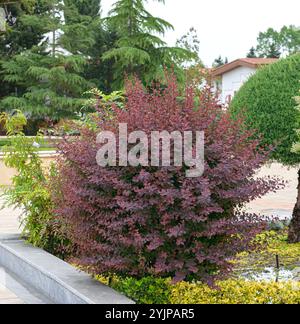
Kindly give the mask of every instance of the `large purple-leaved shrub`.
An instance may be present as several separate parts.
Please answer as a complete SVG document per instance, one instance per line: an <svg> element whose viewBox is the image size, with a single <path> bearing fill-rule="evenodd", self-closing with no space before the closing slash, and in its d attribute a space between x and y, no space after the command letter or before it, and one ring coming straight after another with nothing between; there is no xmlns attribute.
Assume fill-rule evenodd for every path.
<svg viewBox="0 0 300 324"><path fill-rule="evenodd" d="M252 247L251 241L264 224L258 216L246 214L240 210L243 205L269 192L278 190L282 185L277 179L269 178L265 179L254 177L257 171L267 159L268 152L261 149L258 140L253 140L253 133L243 127L243 119L232 121L228 112L222 110L209 89L204 89L199 99L195 98L192 89L187 89L184 99L180 99L176 83L171 76L165 90L153 89L147 93L139 81L127 83L125 108L121 110L114 107L114 119L98 121L102 130L111 130L117 134L119 123L128 123L128 131L143 130L148 134L152 131L205 131L205 171L203 176L195 178L186 178L186 167L99 167L95 157L100 146L96 142L96 133L87 129L82 130L82 137L76 141L65 141L60 147L62 155L59 165L59 175L55 183L57 214L68 226L68 234L77 250L76 261L94 274L114 274L139 278L146 276L172 277L176 280L199 280L206 281L228 273L231 268L230 260L236 253Z"/></svg>

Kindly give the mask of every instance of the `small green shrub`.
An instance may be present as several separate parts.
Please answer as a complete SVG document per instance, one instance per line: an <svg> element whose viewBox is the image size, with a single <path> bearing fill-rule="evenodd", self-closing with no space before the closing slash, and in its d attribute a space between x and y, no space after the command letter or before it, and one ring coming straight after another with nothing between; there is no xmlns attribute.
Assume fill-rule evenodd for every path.
<svg viewBox="0 0 300 324"><path fill-rule="evenodd" d="M274 267L276 263L276 256L279 256L280 266L284 268L292 270L299 265L300 255L300 243L292 244L288 244L288 233L287 229L280 231L270 231L264 232L256 236L254 243L257 247L256 251L250 252L245 252L238 254L233 262L235 265L235 275L239 275L240 273L249 272L249 268L252 274L261 273L265 269Z"/></svg>
<svg viewBox="0 0 300 324"><path fill-rule="evenodd" d="M0 151L2 147L9 146L10 145L10 141L6 139L1 139L0 142Z"/></svg>
<svg viewBox="0 0 300 324"><path fill-rule="evenodd" d="M110 278L102 277L97 277L98 280L118 291L140 304L300 304L300 283L294 282L277 283L273 282L259 282L240 280L233 280L233 279L217 282L215 289L207 285L199 282L189 283L183 281L173 285L170 279L147 277L140 280L132 278L122 278L115 276Z"/></svg>
<svg viewBox="0 0 300 324"><path fill-rule="evenodd" d="M164 279L162 278L146 277L139 280L130 277L122 279L115 277L110 280L109 284L112 288L122 293L135 301L140 304L168 304L170 301L171 293L171 289L170 280Z"/></svg>
<svg viewBox="0 0 300 324"><path fill-rule="evenodd" d="M219 289L214 289L203 284L182 282L173 287L170 300L170 303L175 304L300 304L300 284L295 282L283 283L254 282L239 280L226 280L217 283Z"/></svg>

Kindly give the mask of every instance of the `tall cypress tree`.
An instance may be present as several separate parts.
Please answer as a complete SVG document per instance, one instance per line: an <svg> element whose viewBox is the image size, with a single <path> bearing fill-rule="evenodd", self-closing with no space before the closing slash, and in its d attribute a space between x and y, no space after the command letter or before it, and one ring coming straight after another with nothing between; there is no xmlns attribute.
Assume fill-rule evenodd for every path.
<svg viewBox="0 0 300 324"><path fill-rule="evenodd" d="M81 19L79 14L75 17L78 21L72 21L66 24L63 14L65 10L69 10L64 3L58 0L45 0L48 9L38 16L40 24L44 26L44 31L43 38L37 46L33 46L32 49L28 50L16 55L8 61L2 62L3 80L10 83L14 86L14 92L9 96L1 100L0 106L2 110L21 109L33 118L42 118L47 116L56 119L63 117L73 117L82 108L82 101L81 99L83 92L93 86L81 76L87 63L87 58L83 52L88 50L88 48L94 41L92 35L85 32L90 29L86 19ZM85 42L76 42L81 37ZM31 19L37 19L37 17L31 17ZM71 32L73 26L74 32Z"/></svg>
<svg viewBox="0 0 300 324"><path fill-rule="evenodd" d="M137 75L140 79L146 83L161 80L164 74L164 68L172 67L177 75L183 77L183 72L181 68L177 63L183 59L189 59L193 54L187 50L177 47L169 47L158 35L162 36L169 29L173 29L173 26L168 22L160 18L154 16L145 9L145 0L120 0L115 3L106 20L108 28L112 29L116 32L117 36L113 49L109 49L103 56L103 60L110 60L114 62L113 67L115 86L120 87L125 75ZM161 2L165 0L155 0Z"/></svg>

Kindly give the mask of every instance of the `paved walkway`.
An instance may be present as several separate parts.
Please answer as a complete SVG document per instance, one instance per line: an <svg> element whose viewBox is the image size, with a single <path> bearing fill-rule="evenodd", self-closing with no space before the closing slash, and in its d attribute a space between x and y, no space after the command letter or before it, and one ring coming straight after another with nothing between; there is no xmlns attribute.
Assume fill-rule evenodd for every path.
<svg viewBox="0 0 300 324"><path fill-rule="evenodd" d="M6 207L3 209L1 209L4 203L4 199L5 198L1 197L2 192L0 192L0 235L13 235L20 234L21 230L20 229L20 219L21 211L17 209L14 209L10 207Z"/></svg>
<svg viewBox="0 0 300 324"><path fill-rule="evenodd" d="M25 304L23 303L25 302L20 299L13 293L5 287L1 285L0 286L0 304Z"/></svg>
<svg viewBox="0 0 300 324"><path fill-rule="evenodd" d="M19 218L21 213L20 210L13 209L11 208L7 208L1 209L2 205L3 205L4 201L2 197L0 197L0 236L12 235L16 235L20 233L19 222ZM11 278L6 272L3 268L0 268L0 304L24 304L24 301L15 295L12 291L7 288L7 281L9 277L11 283Z"/></svg>
<svg viewBox="0 0 300 324"><path fill-rule="evenodd" d="M292 214L296 201L297 195L298 177L298 173L299 167L291 168L285 167L277 163L273 163L272 165L266 166L259 172L258 176L277 176L288 182L288 183L284 189L277 192L269 194L260 199L255 200L248 205L246 209L251 212L260 214L268 216L273 216L281 218L291 218Z"/></svg>
<svg viewBox="0 0 300 324"><path fill-rule="evenodd" d="M31 287L26 284L22 283L15 275L13 275L2 268L0 268L0 304L52 304L47 298L37 291Z"/></svg>

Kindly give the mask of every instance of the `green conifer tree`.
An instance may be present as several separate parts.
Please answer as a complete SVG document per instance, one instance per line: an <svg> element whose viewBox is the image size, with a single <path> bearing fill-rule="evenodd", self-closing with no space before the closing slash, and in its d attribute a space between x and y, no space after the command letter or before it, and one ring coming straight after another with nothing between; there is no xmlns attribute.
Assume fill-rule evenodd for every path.
<svg viewBox="0 0 300 324"><path fill-rule="evenodd" d="M100 17L98 16L100 15L101 1L99 0L64 0L65 4L68 6L75 6L78 11L79 14L83 16L88 16L94 18Z"/></svg>
<svg viewBox="0 0 300 324"><path fill-rule="evenodd" d="M226 56L224 60L221 55L219 57L214 60L213 65L214 68L220 67L226 64L228 64L228 59Z"/></svg>
<svg viewBox="0 0 300 324"><path fill-rule="evenodd" d="M68 50L72 53L77 53L89 55L89 51L94 45L96 41L96 34L98 33L100 26L100 1L82 0L64 0L64 5L63 7L65 24L62 26L63 34L60 38L60 42L64 49Z"/></svg>
<svg viewBox="0 0 300 324"><path fill-rule="evenodd" d="M0 7L5 8L5 13L9 13L16 20L13 26L7 24L4 32L0 33L0 99L13 92L15 88L12 84L5 82L3 75L3 71L1 71L1 64L5 61L10 59L15 55L19 54L23 51L27 50L40 43L43 38L44 33L47 31L42 23L41 17L47 9L46 2L39 0L28 0L18 1L2 0L2 4Z"/></svg>
<svg viewBox="0 0 300 324"><path fill-rule="evenodd" d="M247 55L247 58L257 58L256 51L257 50L253 47L252 46Z"/></svg>
<svg viewBox="0 0 300 324"><path fill-rule="evenodd" d="M90 22L89 29L86 33L92 35L95 41L88 49L87 54L89 58L88 63L85 68L83 75L86 79L91 80L96 86L107 94L113 91L113 72L112 70L113 60L103 60L102 57L104 53L113 48L115 43L118 38L116 32L109 28L101 19L101 2L98 0L65 0L66 6L70 8L67 13L65 10L65 16L67 24L68 24L79 16L79 18ZM78 39L80 43L82 40ZM86 36L83 36L84 40Z"/></svg>
<svg viewBox="0 0 300 324"><path fill-rule="evenodd" d="M31 49L16 55L12 58L2 63L2 68L3 80L14 86L14 92L0 101L0 106L2 110L7 110L20 109L30 115L31 118L39 118L50 117L56 119L63 117L74 117L77 112L81 109L83 103L82 99L82 94L92 86L82 75L88 59L84 53L93 42L93 37L85 32L90 28L85 18L81 18L79 14L75 16L73 20L68 23L64 21L63 13L69 9L64 3L58 0L46 0L48 9L43 14L38 17L46 32L42 41ZM77 42L80 37L85 40L82 42ZM71 33L72 25L75 31Z"/></svg>
<svg viewBox="0 0 300 324"><path fill-rule="evenodd" d="M115 3L106 20L107 26L116 32L117 38L114 44L114 48L107 51L103 54L103 59L113 61L113 73L115 81L114 85L118 88L121 86L125 76L136 75L145 83L162 80L164 73L164 68L172 68L179 78L183 77L183 70L178 63L184 59L189 59L194 54L185 49L177 47L168 47L166 43L160 38L168 29L173 29L173 26L168 22L160 18L154 16L145 9L145 0L120 0ZM165 0L155 0L161 2Z"/></svg>
<svg viewBox="0 0 300 324"><path fill-rule="evenodd" d="M43 17L44 13L48 11L48 0L36 0L36 2L25 2L26 6L22 1L16 1L2 0L9 3L5 6L7 12L17 19L14 26L7 26L6 31L0 35L0 51L1 59L12 56L30 48L33 46L38 44L42 39L44 34L47 30L41 19Z"/></svg>

